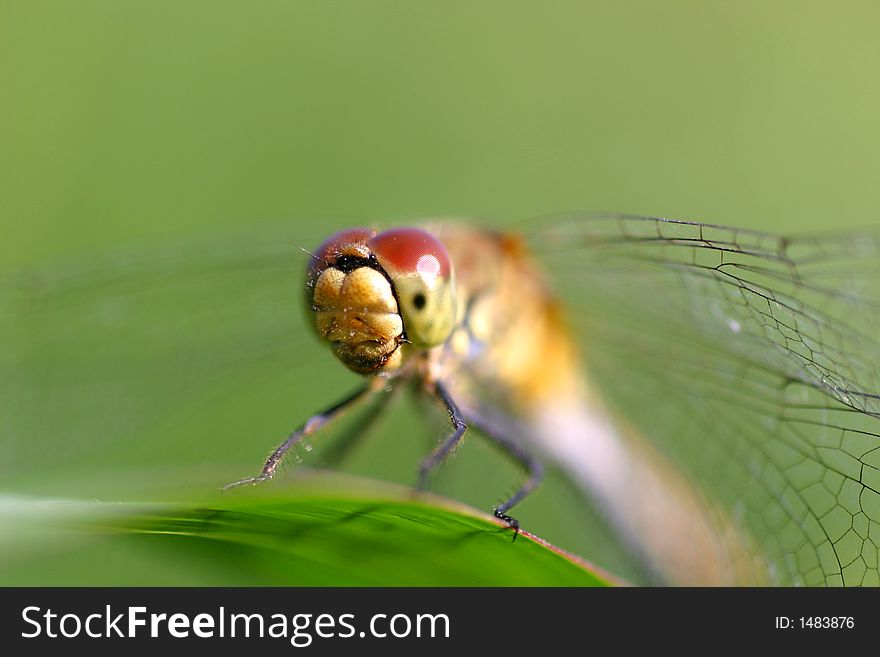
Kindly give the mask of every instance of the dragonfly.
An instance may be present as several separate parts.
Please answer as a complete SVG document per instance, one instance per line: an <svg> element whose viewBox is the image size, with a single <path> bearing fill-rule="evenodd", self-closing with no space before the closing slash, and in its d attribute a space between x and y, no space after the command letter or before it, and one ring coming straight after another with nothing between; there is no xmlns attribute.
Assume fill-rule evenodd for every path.
<svg viewBox="0 0 880 657"><path fill-rule="evenodd" d="M228 485L231 489L272 479L283 460L356 407L385 399L409 385L445 412L449 428L416 469L421 488L470 432L482 435L524 470L522 482L492 510L517 535L515 507L538 488L547 462L565 471L657 582L679 584L878 585L880 518L880 240L875 232L787 236L696 222L620 214L583 214L534 219L515 230L492 230L471 222L433 221L405 227L345 229L308 251L291 248L289 239L233 240L232 246L110 262L102 272L76 272L28 281L10 313L31 318L16 329L17 353L31 352L85 327L47 326L44 309L61 302L90 309L82 321L154 339L161 304L187 293L226 283L237 301L227 309L195 303L190 310L204 315L198 334L201 356L215 377L216 360L272 358L272 345L289 341L284 318L302 297L311 328L342 364L365 379L355 390L330 398L273 452L260 471ZM147 395L113 389L117 404L139 404L157 397L152 387ZM225 313L244 312L253 319L251 329L229 331L243 324ZM159 377L180 379L180 362L169 362ZM169 340L178 339L182 326L163 324ZM304 274L289 280L293 260ZM282 284L283 296L268 294Z"/></svg>

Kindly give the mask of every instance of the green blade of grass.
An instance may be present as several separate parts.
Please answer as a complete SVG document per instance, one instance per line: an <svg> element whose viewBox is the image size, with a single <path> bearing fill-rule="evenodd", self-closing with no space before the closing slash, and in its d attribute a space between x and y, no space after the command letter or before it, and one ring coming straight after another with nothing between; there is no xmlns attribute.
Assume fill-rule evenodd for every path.
<svg viewBox="0 0 880 657"><path fill-rule="evenodd" d="M345 495L318 491L273 493L269 495L226 496L200 505L81 502L50 502L11 498L0 505L2 533L16 539L0 542L0 585L258 586L263 585L323 586L606 586L610 578L577 558L564 553L526 533L513 540L511 531L487 516L458 505L436 500L416 500L394 495Z"/></svg>

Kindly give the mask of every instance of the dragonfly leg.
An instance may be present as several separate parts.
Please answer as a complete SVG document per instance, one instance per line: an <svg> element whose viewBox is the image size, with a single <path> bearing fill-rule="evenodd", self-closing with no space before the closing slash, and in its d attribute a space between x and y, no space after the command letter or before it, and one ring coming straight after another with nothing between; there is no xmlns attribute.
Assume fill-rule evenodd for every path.
<svg viewBox="0 0 880 657"><path fill-rule="evenodd" d="M263 482L272 478L281 460L290 449L304 439L316 433L330 422L339 417L369 395L374 394L384 385L384 381L377 376L369 383L327 409L310 417L302 426L288 436L286 440L274 450L265 463L260 474L255 476L242 479L226 485L221 490L225 490L244 485L253 485Z"/></svg>
<svg viewBox="0 0 880 657"><path fill-rule="evenodd" d="M419 469L418 488L423 489L427 488L431 472L439 465L458 444L466 431L467 425L461 412L457 405L452 399L442 382L436 381L434 385L434 394L447 410L454 430L452 434L448 437L429 455L421 463Z"/></svg>
<svg viewBox="0 0 880 657"><path fill-rule="evenodd" d="M506 501L493 509L495 517L507 522L509 526L515 530L514 541L520 526L517 519L507 514L507 511L517 504L538 487L544 477L544 468L542 462L525 450L516 442L500 432L491 423L483 421L478 418L469 418L471 425L483 434L517 462L526 472L528 476L526 480L514 494Z"/></svg>
<svg viewBox="0 0 880 657"><path fill-rule="evenodd" d="M384 415L391 401L402 387L395 387L388 393L380 396L351 429L347 429L344 434L334 439L333 444L326 449L320 462L321 466L335 466L341 464L361 441L366 438L377 423Z"/></svg>
<svg viewBox="0 0 880 657"><path fill-rule="evenodd" d="M427 487L429 475L457 445L460 441L469 424L483 433L521 465L528 474L528 478L512 497L492 510L494 515L508 524L514 531L514 541L519 531L520 525L517 519L507 514L508 510L518 503L537 487L543 478L544 470L541 462L523 449L515 442L502 434L489 424L478 419L465 419L464 415L441 382L437 381L434 385L434 393L447 409L455 432L447 438L421 463L419 471L419 487L423 489Z"/></svg>

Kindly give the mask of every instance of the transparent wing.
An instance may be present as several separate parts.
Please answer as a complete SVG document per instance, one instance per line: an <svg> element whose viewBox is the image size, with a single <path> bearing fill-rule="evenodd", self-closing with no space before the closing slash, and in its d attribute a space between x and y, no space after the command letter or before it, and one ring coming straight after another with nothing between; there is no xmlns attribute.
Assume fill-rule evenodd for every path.
<svg viewBox="0 0 880 657"><path fill-rule="evenodd" d="M878 547L880 539L880 245L877 234L787 237L704 224L622 215L557 216L531 232L530 241L571 309L571 320L582 339L588 372L615 412L640 428L642 434L686 472L689 478L753 535L771 582L785 584L878 585Z"/></svg>
<svg viewBox="0 0 880 657"><path fill-rule="evenodd" d="M356 381L334 365L303 322L302 276L309 256L299 249L317 244L324 235L292 226L197 239L83 258L74 263L7 275L0 286L0 361L4 373L0 385L0 479L5 487L61 494L105 494L116 489L112 477L124 488L137 470L165 478L174 467L183 481L211 468L222 468L200 484L208 491L246 474L241 463L256 469L268 451L309 414L331 402ZM148 488L168 482L142 482ZM109 484L103 488L92 485L99 480Z"/></svg>

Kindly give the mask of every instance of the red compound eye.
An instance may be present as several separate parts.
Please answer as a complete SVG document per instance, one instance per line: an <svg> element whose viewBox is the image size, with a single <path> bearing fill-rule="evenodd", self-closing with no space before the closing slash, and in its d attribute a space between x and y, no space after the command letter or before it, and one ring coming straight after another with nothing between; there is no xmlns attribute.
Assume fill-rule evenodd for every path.
<svg viewBox="0 0 880 657"><path fill-rule="evenodd" d="M416 228L395 228L383 232L369 239L368 245L382 266L393 279L396 274L405 275L417 274L421 276L449 278L451 270L449 257L443 244L435 237L426 231Z"/></svg>
<svg viewBox="0 0 880 657"><path fill-rule="evenodd" d="M371 252L367 245L369 241L375 234L374 230L363 228L352 228L340 231L326 239L313 253L306 272L309 276L314 277L329 266L333 266L340 256L350 256L368 258Z"/></svg>

